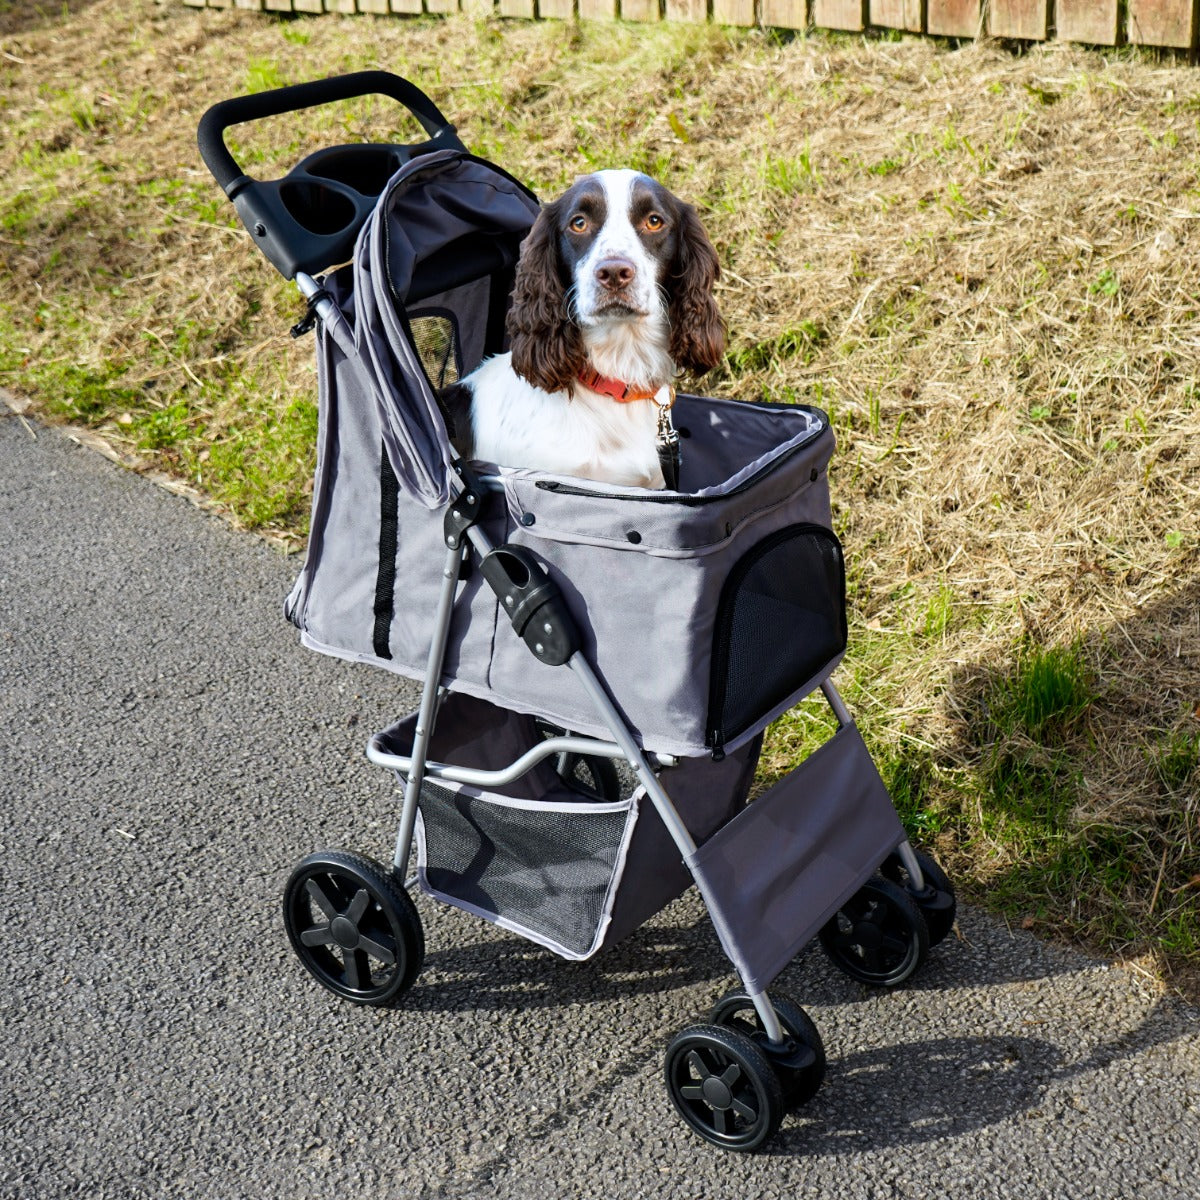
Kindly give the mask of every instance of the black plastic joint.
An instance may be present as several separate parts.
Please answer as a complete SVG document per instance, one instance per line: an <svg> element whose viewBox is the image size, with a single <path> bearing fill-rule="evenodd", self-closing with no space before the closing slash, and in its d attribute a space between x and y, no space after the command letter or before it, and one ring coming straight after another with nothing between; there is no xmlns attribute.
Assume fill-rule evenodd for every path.
<svg viewBox="0 0 1200 1200"><path fill-rule="evenodd" d="M524 548L506 545L496 548L484 557L480 568L515 630L538 660L552 666L565 665L579 648L579 632L557 585L537 562L532 552Z"/></svg>
<svg viewBox="0 0 1200 1200"><path fill-rule="evenodd" d="M458 473L463 485L463 490L449 505L444 518L444 537L446 546L451 549L460 548L466 531L478 522L483 505L484 492L478 479L470 472L460 466Z"/></svg>

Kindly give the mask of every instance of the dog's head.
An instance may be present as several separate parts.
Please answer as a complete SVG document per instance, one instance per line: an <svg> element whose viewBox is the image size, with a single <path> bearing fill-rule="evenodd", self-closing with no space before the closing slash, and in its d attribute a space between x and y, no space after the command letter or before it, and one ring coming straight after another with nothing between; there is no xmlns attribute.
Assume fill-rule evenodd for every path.
<svg viewBox="0 0 1200 1200"><path fill-rule="evenodd" d="M631 336L664 337L675 367L699 375L720 363L726 332L711 291L719 273L718 259L694 209L650 178L631 170L604 171L581 178L565 195L543 207L522 248L507 326L514 370L533 385L547 391L565 390L587 366L587 340L618 324Z"/></svg>

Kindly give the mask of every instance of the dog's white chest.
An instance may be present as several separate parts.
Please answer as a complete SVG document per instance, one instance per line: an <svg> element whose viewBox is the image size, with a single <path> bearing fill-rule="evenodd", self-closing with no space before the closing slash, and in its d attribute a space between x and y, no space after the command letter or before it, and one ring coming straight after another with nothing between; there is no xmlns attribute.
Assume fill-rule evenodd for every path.
<svg viewBox="0 0 1200 1200"><path fill-rule="evenodd" d="M653 401L622 403L579 387L570 398L564 393L549 393L531 386L512 373L507 353L486 361L468 380L473 390L471 411L475 457L502 465L573 475L620 485L662 488L663 480L656 444L657 411Z"/></svg>

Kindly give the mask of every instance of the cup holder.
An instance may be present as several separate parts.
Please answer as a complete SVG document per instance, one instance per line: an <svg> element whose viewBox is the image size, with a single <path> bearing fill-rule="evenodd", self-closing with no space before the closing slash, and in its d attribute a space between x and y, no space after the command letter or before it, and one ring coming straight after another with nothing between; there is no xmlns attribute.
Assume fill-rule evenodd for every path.
<svg viewBox="0 0 1200 1200"><path fill-rule="evenodd" d="M286 180L279 186L279 198L289 215L306 231L321 236L335 235L352 226L358 217L358 210L353 200L340 189L315 181Z"/></svg>
<svg viewBox="0 0 1200 1200"><path fill-rule="evenodd" d="M393 175L404 165L405 157L394 146L367 145L339 147L311 155L304 163L304 168L309 175L331 180L349 187L365 197L376 198L382 193Z"/></svg>

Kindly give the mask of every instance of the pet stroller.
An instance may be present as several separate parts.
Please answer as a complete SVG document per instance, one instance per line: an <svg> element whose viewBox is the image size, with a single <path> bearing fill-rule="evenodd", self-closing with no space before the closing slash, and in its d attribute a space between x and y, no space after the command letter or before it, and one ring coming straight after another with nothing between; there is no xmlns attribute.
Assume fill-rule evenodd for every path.
<svg viewBox="0 0 1200 1200"><path fill-rule="evenodd" d="M861 737L829 677L846 648L843 559L831 522L827 475L834 435L820 410L679 395L674 414L684 450L679 491L647 491L456 459L436 391L504 347L504 318L520 244L539 210L534 194L499 168L468 153L436 107L412 84L384 72L365 72L221 102L204 115L198 135L203 157L264 254L309 300L297 334L316 327L321 416L307 560L284 606L308 647L424 681L420 710L370 738L368 758L400 776L404 796L392 865L337 851L309 854L285 885L284 920L295 954L325 988L359 1004L391 1005L412 985L422 966L425 938L406 884L412 853L421 890L572 959L583 960L634 931L695 882L742 985L669 1041L664 1074L673 1105L692 1131L722 1148L754 1150L777 1130L786 1107L811 1098L826 1072L821 1036L801 1007L766 988L814 936L839 967L869 985L904 981L954 922L954 892L934 860L912 849ZM279 181L257 182L243 174L223 141L227 127L374 92L398 101L429 136L419 145L348 144L311 153ZM789 774L749 801L765 726L818 687L836 715L838 732Z"/></svg>

